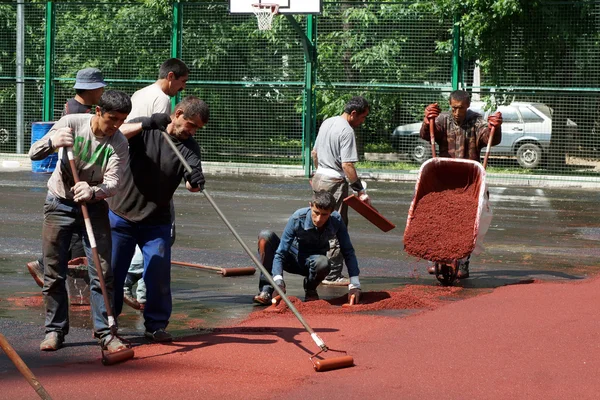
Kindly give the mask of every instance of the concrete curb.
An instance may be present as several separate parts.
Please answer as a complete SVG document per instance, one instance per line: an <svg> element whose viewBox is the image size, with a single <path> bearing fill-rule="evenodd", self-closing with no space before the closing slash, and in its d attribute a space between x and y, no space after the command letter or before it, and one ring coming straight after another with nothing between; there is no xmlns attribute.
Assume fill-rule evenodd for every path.
<svg viewBox="0 0 600 400"><path fill-rule="evenodd" d="M520 175L498 174L487 174L487 183L491 186L512 186L546 188L569 188L596 189L600 188L600 178L595 177L548 175ZM260 175L290 177L304 177L304 170L302 166L267 164L237 163L203 162L204 171L208 174L245 175ZM407 171L378 171L374 170L360 171L360 179L403 182L415 182L418 174L418 169ZM31 161L27 155L0 153L0 172L21 171L31 171Z"/></svg>

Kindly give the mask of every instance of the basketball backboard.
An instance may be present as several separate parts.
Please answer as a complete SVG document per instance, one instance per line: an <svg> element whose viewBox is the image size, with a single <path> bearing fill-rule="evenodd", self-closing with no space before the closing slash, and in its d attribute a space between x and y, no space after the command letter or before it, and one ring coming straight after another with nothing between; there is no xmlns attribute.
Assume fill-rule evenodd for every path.
<svg viewBox="0 0 600 400"><path fill-rule="evenodd" d="M283 14L321 14L322 10L322 0L230 0L230 13L235 14L253 14L253 4L275 4L279 5L278 13Z"/></svg>

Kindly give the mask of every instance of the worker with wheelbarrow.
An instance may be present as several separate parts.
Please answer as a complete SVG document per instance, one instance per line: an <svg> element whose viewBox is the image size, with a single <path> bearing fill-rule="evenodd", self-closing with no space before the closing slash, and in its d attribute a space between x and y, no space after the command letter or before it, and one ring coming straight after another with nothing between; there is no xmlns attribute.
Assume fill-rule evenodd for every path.
<svg viewBox="0 0 600 400"><path fill-rule="evenodd" d="M483 116L469 109L470 103L470 94L463 90L456 90L451 93L449 98L450 112L441 112L440 108L437 103L431 104L425 108L424 119L420 132L420 137L426 140L430 139L432 129L434 141L439 147L439 153L440 157L471 160L479 162L482 148L487 147L493 127L494 133L490 145L494 146L500 144L502 137L501 127L502 121L502 116L500 112L490 115L486 122ZM456 278L461 279L469 278L469 255L458 261L458 272ZM479 243L488 228L484 225L485 221L483 217L479 224L478 235ZM429 274L435 274L437 270L434 263L428 267ZM487 219L488 226L491 219L491 213ZM486 202L489 197L486 190Z"/></svg>

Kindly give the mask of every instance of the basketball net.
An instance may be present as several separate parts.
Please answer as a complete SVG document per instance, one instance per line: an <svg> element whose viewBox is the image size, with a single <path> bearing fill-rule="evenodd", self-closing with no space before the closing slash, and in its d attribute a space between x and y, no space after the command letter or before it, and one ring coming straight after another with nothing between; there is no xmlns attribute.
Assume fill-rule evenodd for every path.
<svg viewBox="0 0 600 400"><path fill-rule="evenodd" d="M264 4L254 4L252 5L255 16L256 15L258 23L258 30L271 30L273 17L278 11L278 4Z"/></svg>

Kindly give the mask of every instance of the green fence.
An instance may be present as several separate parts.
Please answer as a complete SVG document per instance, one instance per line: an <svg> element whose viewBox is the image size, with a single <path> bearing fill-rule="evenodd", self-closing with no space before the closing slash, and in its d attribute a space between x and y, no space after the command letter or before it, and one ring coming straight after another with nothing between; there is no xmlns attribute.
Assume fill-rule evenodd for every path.
<svg viewBox="0 0 600 400"><path fill-rule="evenodd" d="M449 92L458 87L472 91L473 107L483 112L499 107L505 117L503 144L495 149L490 167L498 183L536 178L568 183L576 180L594 182L600 173L600 121L597 117L600 104L600 1L506 2L520 6L495 9L497 0L483 6L476 2L456 2L473 6L465 9L446 1L324 2L322 16L277 16L271 31L259 31L253 15L229 15L227 1L184 2L152 7L140 2L32 2L20 0L0 3L0 104L0 151L4 157L26 153L31 143L31 122L58 119L65 101L74 94L72 87L76 71L90 65L101 69L111 88L132 92L156 80L159 65L170 56L181 57L192 69L185 93L206 99L211 108L211 121L197 136L205 161L233 164L250 168L260 164L293 166L310 171L309 151L321 120L341 113L344 104L352 95L363 95L372 103L371 115L357 132L362 160L358 170L376 172L388 171L411 174L430 156L430 149L415 136L425 105L436 101L445 106Z"/></svg>

